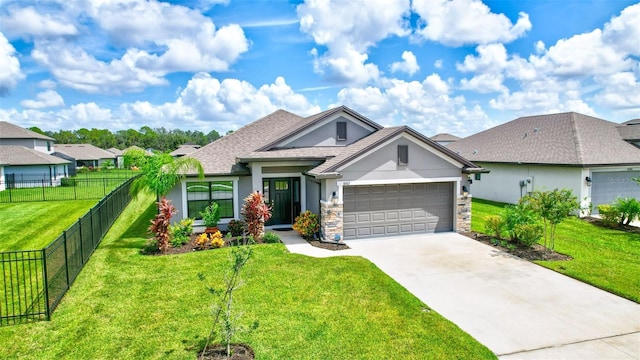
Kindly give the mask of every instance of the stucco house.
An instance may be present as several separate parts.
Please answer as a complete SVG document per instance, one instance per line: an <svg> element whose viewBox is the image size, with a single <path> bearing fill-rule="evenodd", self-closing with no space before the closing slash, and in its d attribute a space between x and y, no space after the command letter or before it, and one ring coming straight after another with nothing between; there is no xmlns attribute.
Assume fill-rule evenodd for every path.
<svg viewBox="0 0 640 360"><path fill-rule="evenodd" d="M24 187L48 185L55 186L60 184L60 179L68 176L68 161L51 156L54 151L54 139L5 121L0 121L0 191L10 187Z"/></svg>
<svg viewBox="0 0 640 360"><path fill-rule="evenodd" d="M115 155L115 164L114 164L116 168L123 168L124 166L124 151L114 147L110 148L106 150L108 151Z"/></svg>
<svg viewBox="0 0 640 360"><path fill-rule="evenodd" d="M72 162L70 169L72 175L75 175L77 167L96 167L103 166L105 161L111 161L115 166L116 160L116 155L113 153L90 144L56 144L56 150L53 155L63 158Z"/></svg>
<svg viewBox="0 0 640 360"><path fill-rule="evenodd" d="M267 225L273 227L290 227L297 215L307 209L321 216L321 233L324 239L351 239L404 234L455 231L468 231L470 226L470 197L466 192L469 174L485 170L406 126L385 128L349 108L342 106L308 117L302 117L283 110L279 110L203 147L189 156L199 160L204 168L206 177L203 181L191 174L167 195L179 212L174 221L187 217L199 219L199 212L213 200L219 204L222 217L221 226L223 230L230 219L239 219L243 199L252 192L261 191L273 207L273 217ZM202 224L198 219L195 226Z"/></svg>
<svg viewBox="0 0 640 360"><path fill-rule="evenodd" d="M597 214L597 205L612 202L618 197L640 197L640 187L632 179L640 176L640 121L634 120L620 124L573 112L522 117L449 144L448 148L460 155L491 171L489 174L475 175L471 187L475 197L514 204L524 195L535 190L552 190L556 188L570 188L585 207L591 204Z"/></svg>

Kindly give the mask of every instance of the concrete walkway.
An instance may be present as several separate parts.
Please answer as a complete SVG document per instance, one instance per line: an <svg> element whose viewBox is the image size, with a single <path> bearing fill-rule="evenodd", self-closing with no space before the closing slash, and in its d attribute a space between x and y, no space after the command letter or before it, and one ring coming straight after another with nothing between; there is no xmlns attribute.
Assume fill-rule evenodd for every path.
<svg viewBox="0 0 640 360"><path fill-rule="evenodd" d="M294 234L280 234L290 252L319 257L348 255L366 257L426 304L470 334L503 359L640 359L640 305L542 267L501 252L493 248L458 234L452 233L347 241L351 250L333 251L314 248Z"/></svg>

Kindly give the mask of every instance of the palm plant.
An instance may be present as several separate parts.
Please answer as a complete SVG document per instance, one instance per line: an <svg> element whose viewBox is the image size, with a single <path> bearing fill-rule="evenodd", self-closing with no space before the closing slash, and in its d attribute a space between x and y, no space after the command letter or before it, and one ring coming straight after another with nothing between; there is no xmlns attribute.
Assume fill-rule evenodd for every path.
<svg viewBox="0 0 640 360"><path fill-rule="evenodd" d="M185 178L186 174L189 170L197 170L199 178L204 178L204 171L202 165L197 159L188 157L183 157L176 159L167 153L150 156L146 156L141 166L142 170L142 175L133 182L130 191L132 195L136 196L142 192L149 192L155 194L158 198L163 197L176 185Z"/></svg>

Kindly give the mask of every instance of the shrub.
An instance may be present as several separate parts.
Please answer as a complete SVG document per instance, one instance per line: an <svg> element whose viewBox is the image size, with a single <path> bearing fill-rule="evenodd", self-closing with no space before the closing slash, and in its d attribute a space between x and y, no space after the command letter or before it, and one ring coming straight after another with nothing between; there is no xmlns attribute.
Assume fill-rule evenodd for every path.
<svg viewBox="0 0 640 360"><path fill-rule="evenodd" d="M151 224L148 229L154 236L157 241L157 247L159 251L164 252L169 248L170 232L169 233L170 219L176 213L176 209L171 205L170 201L163 197L158 203L157 201L158 213L152 221L151 219Z"/></svg>
<svg viewBox="0 0 640 360"><path fill-rule="evenodd" d="M619 215L619 224L622 225L622 224L629 225L633 221L640 216L640 203L637 199L633 198L617 198L613 205L613 206L617 211Z"/></svg>
<svg viewBox="0 0 640 360"><path fill-rule="evenodd" d="M71 187L76 186L77 182L77 180L76 178L72 178L68 177L70 178L62 178L61 181L61 186L66 187Z"/></svg>
<svg viewBox="0 0 640 360"><path fill-rule="evenodd" d="M505 222L502 216L498 215L492 215L485 218L485 230L487 234L491 234L493 236L497 239L501 239L502 233L505 228Z"/></svg>
<svg viewBox="0 0 640 360"><path fill-rule="evenodd" d="M543 226L539 223L533 223L529 224L520 224L516 225L515 230L517 241L521 244L528 247L532 246L540 240L543 236Z"/></svg>
<svg viewBox="0 0 640 360"><path fill-rule="evenodd" d="M537 222L537 219L534 213L526 206L522 203L515 205L509 205L505 207L504 220L504 225L506 230L509 234L510 239L513 241L517 241L518 239L516 232L516 226L526 224L531 224Z"/></svg>
<svg viewBox="0 0 640 360"><path fill-rule="evenodd" d="M267 232L263 237L263 242L268 243L279 243L281 240L279 235L273 232Z"/></svg>
<svg viewBox="0 0 640 360"><path fill-rule="evenodd" d="M216 231L214 232L209 234L210 244L212 248L219 248L223 247L225 243L223 239L223 237L220 231Z"/></svg>
<svg viewBox="0 0 640 360"><path fill-rule="evenodd" d="M189 242L191 233L193 232L193 226L194 220L190 218L186 218L181 220L178 224L172 225L170 227L171 237L172 235L171 242L172 246L177 247L181 246Z"/></svg>
<svg viewBox="0 0 640 360"><path fill-rule="evenodd" d="M232 236L236 237L237 236L242 236L246 230L246 224L241 220L231 220L228 224L228 230L231 235Z"/></svg>
<svg viewBox="0 0 640 360"><path fill-rule="evenodd" d="M204 225L208 228L212 228L217 227L219 221L221 216L219 212L219 207L217 203L213 202L203 210L200 214L202 218Z"/></svg>
<svg viewBox="0 0 640 360"><path fill-rule="evenodd" d="M601 218L603 225L609 227L615 227L621 220L622 216L618 208L609 204L601 204L597 206L599 214Z"/></svg>
<svg viewBox="0 0 640 360"><path fill-rule="evenodd" d="M254 240L259 241L263 235L264 229L264 223L271 218L271 208L264 201L263 195L258 191L252 193L244 199L244 203L241 210L241 214L245 223L246 223L248 233Z"/></svg>
<svg viewBox="0 0 640 360"><path fill-rule="evenodd" d="M295 220L293 225L293 229L297 231L300 235L306 239L313 238L314 235L318 233L319 227L318 215L308 210L299 215Z"/></svg>
<svg viewBox="0 0 640 360"><path fill-rule="evenodd" d="M195 247L200 250L204 250L204 249L208 248L209 242L209 235L206 233L202 233L196 238L195 243Z"/></svg>

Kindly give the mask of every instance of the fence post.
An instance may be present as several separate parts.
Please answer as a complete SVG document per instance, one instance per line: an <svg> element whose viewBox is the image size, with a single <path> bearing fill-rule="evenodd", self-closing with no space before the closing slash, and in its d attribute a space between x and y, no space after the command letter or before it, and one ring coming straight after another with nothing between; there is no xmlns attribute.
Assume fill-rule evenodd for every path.
<svg viewBox="0 0 640 360"><path fill-rule="evenodd" d="M47 264L46 259L46 248L44 248L40 251L42 251L42 258L43 274L44 290L45 294L46 314L46 320L50 322L51 314L49 299L48 278Z"/></svg>
<svg viewBox="0 0 640 360"><path fill-rule="evenodd" d="M70 289L69 276L68 262L67 243L67 232L65 229L63 232L63 236L64 256L65 262L66 282L67 287L66 290Z"/></svg>
<svg viewBox="0 0 640 360"><path fill-rule="evenodd" d="M84 263L83 244L83 239L82 222L82 218L80 218L78 219L79 231L80 244L81 262L83 266L85 262Z"/></svg>
<svg viewBox="0 0 640 360"><path fill-rule="evenodd" d="M45 195L45 183L43 178L42 183L42 198L44 202L46 200Z"/></svg>

